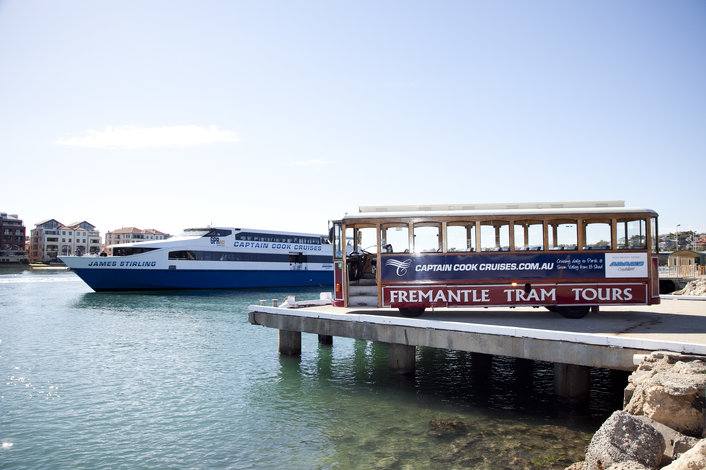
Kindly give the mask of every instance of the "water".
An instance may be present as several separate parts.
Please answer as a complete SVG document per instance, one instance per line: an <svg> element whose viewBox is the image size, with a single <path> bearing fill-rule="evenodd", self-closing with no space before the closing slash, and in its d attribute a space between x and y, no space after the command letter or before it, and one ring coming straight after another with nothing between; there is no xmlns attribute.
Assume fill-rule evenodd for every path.
<svg viewBox="0 0 706 470"><path fill-rule="evenodd" d="M553 395L552 365L497 357L486 361L462 352L418 348L416 373L412 378L387 375L386 345L336 337L333 346L319 346L316 335L302 334L302 357L278 357L276 330L248 324L247 305L295 293L298 299L317 298L319 289L158 293L94 293L71 272L0 271L0 469L126 468L290 469L561 468L581 459L592 434L613 410L620 408L625 377L602 370L593 370L591 403L579 406L558 402Z"/></svg>

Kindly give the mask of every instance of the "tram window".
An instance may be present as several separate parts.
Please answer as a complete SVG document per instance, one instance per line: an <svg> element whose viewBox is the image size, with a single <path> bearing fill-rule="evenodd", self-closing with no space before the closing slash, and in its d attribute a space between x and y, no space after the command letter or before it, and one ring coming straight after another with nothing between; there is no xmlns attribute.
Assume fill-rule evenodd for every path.
<svg viewBox="0 0 706 470"><path fill-rule="evenodd" d="M383 249L383 252L392 253L409 253L409 229L407 225L383 225L381 228L381 241Z"/></svg>
<svg viewBox="0 0 706 470"><path fill-rule="evenodd" d="M549 250L573 250L577 249L578 241L578 226L576 220L563 220L561 221L549 221L548 230Z"/></svg>
<svg viewBox="0 0 706 470"><path fill-rule="evenodd" d="M480 241L481 245L481 251L509 251L509 221L485 221L481 223Z"/></svg>
<svg viewBox="0 0 706 470"><path fill-rule="evenodd" d="M651 224L651 250L654 254L658 252L658 245L657 222L657 218L655 217L650 218Z"/></svg>
<svg viewBox="0 0 706 470"><path fill-rule="evenodd" d="M611 249L612 245L611 240L611 223L608 221L599 221L583 220L584 240L584 250L604 250Z"/></svg>
<svg viewBox="0 0 706 470"><path fill-rule="evenodd" d="M343 235L341 229L341 224L334 224L332 233L333 237L334 247L334 259L342 259L343 255Z"/></svg>
<svg viewBox="0 0 706 470"><path fill-rule="evenodd" d="M646 228L644 219L623 219L617 222L617 231L618 249L646 249Z"/></svg>
<svg viewBox="0 0 706 470"><path fill-rule="evenodd" d="M514 221L514 249L519 251L536 250L543 250L544 243L543 232L543 222L535 220L529 220L525 221Z"/></svg>
<svg viewBox="0 0 706 470"><path fill-rule="evenodd" d="M372 253L377 252L377 244L376 229L373 227L365 227L361 228L357 228L353 229L349 228L346 231L346 238L355 240L354 251L366 251Z"/></svg>
<svg viewBox="0 0 706 470"><path fill-rule="evenodd" d="M440 239L441 228L440 224L415 224L413 228L414 252L417 253L424 253L437 252L441 251L441 237Z"/></svg>
<svg viewBox="0 0 706 470"><path fill-rule="evenodd" d="M447 226L446 237L447 235L447 252L470 252L475 251L476 236L475 223L450 224L450 222Z"/></svg>

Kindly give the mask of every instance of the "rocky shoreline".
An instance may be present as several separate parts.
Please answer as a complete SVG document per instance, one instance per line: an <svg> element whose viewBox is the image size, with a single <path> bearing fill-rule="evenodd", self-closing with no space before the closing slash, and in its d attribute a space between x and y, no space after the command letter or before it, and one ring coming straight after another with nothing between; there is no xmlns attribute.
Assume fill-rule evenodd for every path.
<svg viewBox="0 0 706 470"><path fill-rule="evenodd" d="M706 296L706 279L702 278L694 281L690 281L683 289L673 292L673 295L701 296Z"/></svg>
<svg viewBox="0 0 706 470"><path fill-rule="evenodd" d="M585 460L569 466L565 470L691 470L706 469L706 426L704 409L706 400L706 357L665 352L655 352L645 358L636 371L630 376L628 385L625 390L623 410L614 412L594 435L586 451Z"/></svg>

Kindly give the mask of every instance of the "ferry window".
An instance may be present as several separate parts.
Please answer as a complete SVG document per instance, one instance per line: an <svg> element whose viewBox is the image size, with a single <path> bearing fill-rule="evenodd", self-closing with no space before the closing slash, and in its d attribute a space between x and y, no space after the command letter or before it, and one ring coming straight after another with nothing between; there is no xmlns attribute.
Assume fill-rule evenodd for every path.
<svg viewBox="0 0 706 470"><path fill-rule="evenodd" d="M437 252L441 251L441 239L440 235L441 231L441 225L436 223L434 224L415 224L413 227L414 253L424 253Z"/></svg>
<svg viewBox="0 0 706 470"><path fill-rule="evenodd" d="M646 249L646 228L644 219L620 219L617 223L617 231L618 249Z"/></svg>
<svg viewBox="0 0 706 470"><path fill-rule="evenodd" d="M573 250L577 249L578 241L578 230L576 220L555 220L549 222L548 229L549 250Z"/></svg>
<svg viewBox="0 0 706 470"><path fill-rule="evenodd" d="M407 225L383 225L381 228L381 237L383 252L392 253L409 253L409 229Z"/></svg>
<svg viewBox="0 0 706 470"><path fill-rule="evenodd" d="M449 223L447 226L446 237L447 235L447 252L470 252L475 251L476 241L476 232L474 223Z"/></svg>
<svg viewBox="0 0 706 470"><path fill-rule="evenodd" d="M168 257L168 259L173 260L195 260L196 258L195 253L191 251L175 251L173 252L169 252Z"/></svg>
<svg viewBox="0 0 706 470"><path fill-rule="evenodd" d="M307 261L307 256L301 253L290 253L289 256L289 263L306 263Z"/></svg>
<svg viewBox="0 0 706 470"><path fill-rule="evenodd" d="M599 221L583 220L584 240L584 250L606 250L612 248L611 223L608 221Z"/></svg>
<svg viewBox="0 0 706 470"><path fill-rule="evenodd" d="M514 221L514 249L519 251L536 250L543 250L544 243L543 230L543 222L539 220L528 220L524 221Z"/></svg>
<svg viewBox="0 0 706 470"><path fill-rule="evenodd" d="M299 236L284 234L258 233L241 232L235 235L235 239L238 240L262 242L283 243L291 243L317 245L323 244L325 238L318 236ZM219 236L226 236L230 234L230 231L224 231L222 232L228 232Z"/></svg>
<svg viewBox="0 0 706 470"><path fill-rule="evenodd" d="M113 256L127 256L144 253L158 249L156 248L130 247L117 247L113 249Z"/></svg>
<svg viewBox="0 0 706 470"><path fill-rule="evenodd" d="M481 251L509 251L509 221L485 221L481 223L480 241L481 245Z"/></svg>

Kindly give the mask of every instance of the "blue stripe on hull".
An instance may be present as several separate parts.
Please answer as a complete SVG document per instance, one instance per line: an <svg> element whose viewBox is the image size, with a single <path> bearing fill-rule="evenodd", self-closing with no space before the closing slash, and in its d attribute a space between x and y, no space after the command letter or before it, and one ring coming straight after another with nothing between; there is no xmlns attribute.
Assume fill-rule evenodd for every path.
<svg viewBox="0 0 706 470"><path fill-rule="evenodd" d="M318 286L333 287L333 271L327 271L216 271L194 270L129 270L101 269L75 269L76 274L93 289L97 291L124 290L157 290L180 289L218 289L241 288L296 287Z"/></svg>

